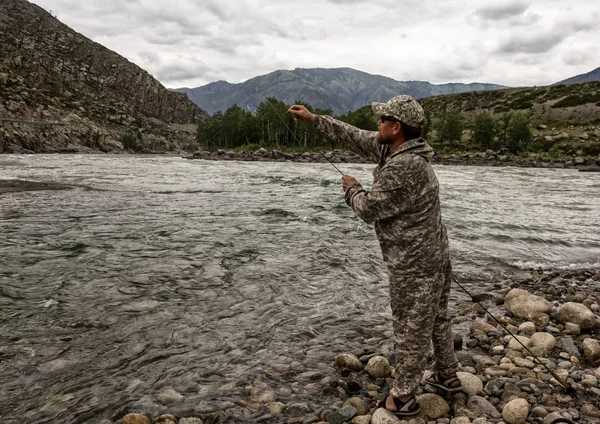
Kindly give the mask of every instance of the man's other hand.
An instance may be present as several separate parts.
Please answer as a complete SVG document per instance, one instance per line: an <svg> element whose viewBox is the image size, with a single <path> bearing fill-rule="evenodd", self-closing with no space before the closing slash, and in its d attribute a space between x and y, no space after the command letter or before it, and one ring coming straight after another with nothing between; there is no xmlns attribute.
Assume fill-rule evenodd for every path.
<svg viewBox="0 0 600 424"><path fill-rule="evenodd" d="M345 175L342 177L343 183L343 190L344 192L347 190L350 185L358 183L358 181L353 177L349 175Z"/></svg>

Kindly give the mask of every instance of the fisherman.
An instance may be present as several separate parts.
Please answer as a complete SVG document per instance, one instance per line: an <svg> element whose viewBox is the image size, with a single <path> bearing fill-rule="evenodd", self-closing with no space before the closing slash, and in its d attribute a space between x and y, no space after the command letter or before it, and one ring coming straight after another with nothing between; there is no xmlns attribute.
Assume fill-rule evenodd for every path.
<svg viewBox="0 0 600 424"><path fill-rule="evenodd" d="M433 150L421 136L426 120L423 109L415 99L406 95L399 95L384 103L373 103L372 109L379 118L377 132L362 130L328 116L316 115L301 105L294 105L287 111L297 119L312 124L325 134L364 157L379 162L373 172L373 186L368 192L354 177L347 175L342 176L346 202L363 221L373 223L389 273L389 286L395 344L396 373L392 389L378 405L399 416L416 415L420 410L415 394L425 368L430 342L433 341L435 360L434 373L426 382L448 392L462 390L462 385L456 374L459 365L454 352L448 304L451 281L451 266L448 240L445 226L442 221L439 194L439 184L432 167Z"/></svg>

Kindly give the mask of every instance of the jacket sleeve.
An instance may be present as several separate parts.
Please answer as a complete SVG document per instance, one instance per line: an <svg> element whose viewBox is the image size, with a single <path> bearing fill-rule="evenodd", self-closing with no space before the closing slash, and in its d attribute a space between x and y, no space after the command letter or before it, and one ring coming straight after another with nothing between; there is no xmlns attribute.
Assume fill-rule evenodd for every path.
<svg viewBox="0 0 600 424"><path fill-rule="evenodd" d="M393 164L383 168L374 183L371 190L367 191L358 183L349 186L345 194L345 201L354 210L358 217L366 222L370 223L399 215L415 207L415 204L425 199L429 190L427 185L415 183L424 179L423 167L404 167L400 164Z"/></svg>
<svg viewBox="0 0 600 424"><path fill-rule="evenodd" d="M379 161L380 153L380 146L377 140L378 132L363 130L326 115L316 115L315 126L322 132L334 140L343 144L348 149L356 153L369 160Z"/></svg>

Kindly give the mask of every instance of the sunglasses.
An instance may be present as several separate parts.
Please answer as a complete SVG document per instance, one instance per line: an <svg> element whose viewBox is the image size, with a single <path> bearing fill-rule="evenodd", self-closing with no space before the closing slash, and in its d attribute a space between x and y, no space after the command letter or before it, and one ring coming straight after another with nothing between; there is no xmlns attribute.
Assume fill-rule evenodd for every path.
<svg viewBox="0 0 600 424"><path fill-rule="evenodd" d="M387 121L392 122L400 122L397 119L389 116L384 116L383 114L380 118L380 121L383 123Z"/></svg>

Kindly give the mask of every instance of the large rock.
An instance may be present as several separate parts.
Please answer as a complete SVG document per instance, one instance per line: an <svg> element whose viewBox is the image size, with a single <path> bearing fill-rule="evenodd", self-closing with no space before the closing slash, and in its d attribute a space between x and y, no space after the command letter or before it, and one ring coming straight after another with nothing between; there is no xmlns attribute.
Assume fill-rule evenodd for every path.
<svg viewBox="0 0 600 424"><path fill-rule="evenodd" d="M397 418L394 414L384 408L378 408L374 413L371 420L371 424L395 424L400 423L401 420Z"/></svg>
<svg viewBox="0 0 600 424"><path fill-rule="evenodd" d="M552 335L548 333L542 332L538 332L533 334L530 338L530 347L540 347L546 349L547 351L551 351L555 349L556 345L556 338Z"/></svg>
<svg viewBox="0 0 600 424"><path fill-rule="evenodd" d="M486 399L482 397L474 395L469 398L467 404L467 408L475 412L480 416L486 415L493 418L500 418L501 414L496 410L495 406Z"/></svg>
<svg viewBox="0 0 600 424"><path fill-rule="evenodd" d="M457 375L463 387L463 392L470 394L475 394L483 392L483 384L481 380L476 376L472 374L464 372L457 372Z"/></svg>
<svg viewBox="0 0 600 424"><path fill-rule="evenodd" d="M151 422L149 418L144 415L135 413L137 414L127 414L121 421L122 424L151 424Z"/></svg>
<svg viewBox="0 0 600 424"><path fill-rule="evenodd" d="M535 314L540 313L547 314L551 307L550 302L540 296L534 295L525 290L515 288L509 291L505 297L504 302L506 308L519 318L530 319L535 316Z"/></svg>
<svg viewBox="0 0 600 424"><path fill-rule="evenodd" d="M592 360L600 359L600 342L594 339L590 338L586 338L582 343L582 350L584 358Z"/></svg>
<svg viewBox="0 0 600 424"><path fill-rule="evenodd" d="M418 396L418 401L421 406L421 410L420 415L429 417L429 418L434 420L446 416L450 411L450 407L446 401L440 396L435 394L428 393Z"/></svg>
<svg viewBox="0 0 600 424"><path fill-rule="evenodd" d="M369 405L362 399L358 397L352 397L345 402L343 406L350 405L351 405L357 410L356 414L362 416L362 415L366 415L369 413L370 409Z"/></svg>
<svg viewBox="0 0 600 424"><path fill-rule="evenodd" d="M369 359L366 369L367 373L372 377L377 379L378 378L384 378L388 377L391 373L391 367L387 359L381 356L376 356Z"/></svg>
<svg viewBox="0 0 600 424"><path fill-rule="evenodd" d="M358 372L363 370L364 366L361 362L355 355L349 354L341 354L336 356L334 360L334 364L338 367L343 369L347 369Z"/></svg>
<svg viewBox="0 0 600 424"><path fill-rule="evenodd" d="M531 339L527 337L523 336L516 336L513 338L512 336L508 344L508 348L512 350L519 351L520 351L524 350L523 346L528 347L531 345Z"/></svg>
<svg viewBox="0 0 600 424"><path fill-rule="evenodd" d="M502 416L508 424L523 424L527 419L529 412L529 403L524 399L514 399L505 405L502 412Z"/></svg>
<svg viewBox="0 0 600 424"><path fill-rule="evenodd" d="M581 329L593 329L596 325L596 317L594 313L583 304L572 302L568 302L561 306L558 311L557 317L559 321L563 323L570 322L579 325Z"/></svg>

